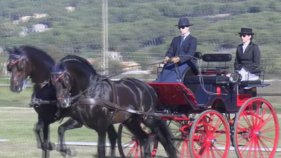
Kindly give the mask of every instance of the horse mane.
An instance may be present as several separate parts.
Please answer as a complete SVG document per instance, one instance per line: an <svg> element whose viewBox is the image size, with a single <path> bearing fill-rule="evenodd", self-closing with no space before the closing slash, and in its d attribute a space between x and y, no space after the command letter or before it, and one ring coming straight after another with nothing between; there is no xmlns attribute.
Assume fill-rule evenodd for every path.
<svg viewBox="0 0 281 158"><path fill-rule="evenodd" d="M51 68L55 63L54 59L44 51L34 46L26 45L22 45L24 46L21 46L17 48L16 47L14 53L18 53L20 52L25 53L28 58L34 61L38 61L43 62L43 61L47 63L48 63L48 64Z"/></svg>
<svg viewBox="0 0 281 158"><path fill-rule="evenodd" d="M69 62L69 61L73 62L77 62L81 64L81 63L86 66L89 70L91 70L93 74L97 74L96 70L95 70L91 64L90 65L89 61L84 58L81 57L76 55L68 55L64 57L59 61L62 63Z"/></svg>

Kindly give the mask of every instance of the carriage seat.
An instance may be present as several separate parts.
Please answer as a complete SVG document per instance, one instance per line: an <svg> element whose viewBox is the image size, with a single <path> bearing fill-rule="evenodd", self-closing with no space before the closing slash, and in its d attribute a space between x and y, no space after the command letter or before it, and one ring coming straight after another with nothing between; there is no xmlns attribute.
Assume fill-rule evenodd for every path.
<svg viewBox="0 0 281 158"><path fill-rule="evenodd" d="M202 67L202 72L200 73L207 74L224 74L228 73L225 71L230 68L229 67L226 63L232 60L232 56L231 54L223 53L215 54L205 54L201 57L204 62L207 62L207 66L206 67ZM209 65L214 62L218 63L217 66L209 66ZM221 64L222 63L224 64Z"/></svg>
<svg viewBox="0 0 281 158"><path fill-rule="evenodd" d="M203 75L201 76L194 76L186 77L184 81L184 84L201 84L201 82L205 84L213 84L220 85L229 84L230 80L229 81L229 77L222 75L223 76L219 75Z"/></svg>
<svg viewBox="0 0 281 158"><path fill-rule="evenodd" d="M232 55L230 54L225 53L222 53L218 54L205 54L201 56L203 57L201 57L203 61L208 62L228 62L232 60Z"/></svg>
<svg viewBox="0 0 281 158"><path fill-rule="evenodd" d="M254 80L250 81L252 80L248 80L246 81L241 81L240 83L240 87L246 87L250 88L257 87L265 87L270 85L271 84L265 83L263 82L265 81L259 80Z"/></svg>
<svg viewBox="0 0 281 158"><path fill-rule="evenodd" d="M199 74L198 65L198 59L199 61L202 57L202 53L200 52L195 52L194 57L197 58L193 61L195 62L188 62L189 67L185 70L182 76L181 81L182 81L186 80L184 79L190 76L194 76Z"/></svg>

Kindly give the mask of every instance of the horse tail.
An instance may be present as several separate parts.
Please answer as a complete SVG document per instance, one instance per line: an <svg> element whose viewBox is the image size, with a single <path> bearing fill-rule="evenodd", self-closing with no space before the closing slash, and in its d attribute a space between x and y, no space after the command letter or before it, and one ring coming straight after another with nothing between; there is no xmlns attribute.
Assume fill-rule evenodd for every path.
<svg viewBox="0 0 281 158"><path fill-rule="evenodd" d="M151 128L152 132L156 135L156 139L160 141L160 142L163 146L169 158L177 158L177 149L174 147L172 139L173 138L172 134L169 129L168 126L165 121L160 118L161 117L155 116L148 116L145 120L145 124Z"/></svg>

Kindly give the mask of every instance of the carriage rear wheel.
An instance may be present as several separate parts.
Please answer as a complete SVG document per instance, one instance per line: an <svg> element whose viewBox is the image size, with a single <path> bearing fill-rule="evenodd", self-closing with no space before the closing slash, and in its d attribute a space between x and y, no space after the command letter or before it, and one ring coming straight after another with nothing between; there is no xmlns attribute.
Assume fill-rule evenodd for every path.
<svg viewBox="0 0 281 158"><path fill-rule="evenodd" d="M144 150L140 143L140 140L138 140L123 124L120 124L118 130L118 148L120 155L120 157L125 158L144 158L143 151ZM149 139L149 143L150 142L149 146L151 153L151 157L155 157L158 149L158 142L154 135L146 128L148 127L143 126L142 128L148 133L150 141Z"/></svg>
<svg viewBox="0 0 281 158"><path fill-rule="evenodd" d="M237 156L240 158L273 158L275 154L277 148L279 137L279 127L277 115L274 110L272 105L266 100L262 98L255 97L250 99L243 104L238 113L235 120L234 131L234 144Z"/></svg>
<svg viewBox="0 0 281 158"><path fill-rule="evenodd" d="M228 123L224 116L218 112L214 110L209 110L202 112L196 119L193 123L190 133L189 138L189 150L190 148L191 157L196 158L225 158L228 156L230 145L230 131Z"/></svg>

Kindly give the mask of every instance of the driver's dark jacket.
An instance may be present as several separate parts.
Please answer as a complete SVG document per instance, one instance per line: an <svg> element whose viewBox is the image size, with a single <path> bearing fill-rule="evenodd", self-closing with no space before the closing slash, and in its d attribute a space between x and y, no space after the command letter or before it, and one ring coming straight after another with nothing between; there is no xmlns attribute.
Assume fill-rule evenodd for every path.
<svg viewBox="0 0 281 158"><path fill-rule="evenodd" d="M184 40L181 46L180 47L181 40L181 36L174 37L171 43L169 48L166 53L166 56L171 57L169 58L177 56L180 58L180 63L185 63L190 60L193 62L193 60L192 60L196 51L197 43L197 39L191 35L188 35Z"/></svg>
<svg viewBox="0 0 281 158"><path fill-rule="evenodd" d="M246 49L244 53L243 52L243 47L242 49L243 44L238 45L236 52L236 56L235 60L234 65L235 70L241 70L243 66L245 70L251 73L255 74L260 72L260 51L258 45L257 45L252 42L250 42Z"/></svg>
<svg viewBox="0 0 281 158"><path fill-rule="evenodd" d="M189 69L190 68L195 71L196 67L196 63L194 57L194 55L196 51L197 43L197 39L191 35L188 35L181 44L181 36L174 37L166 54L166 56L170 57L170 58L174 57L178 57L180 58L180 62L176 64L170 63L165 64L163 68L161 73L157 76L156 82L177 82L181 80L184 75L185 71Z"/></svg>

